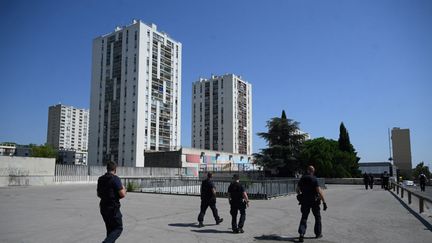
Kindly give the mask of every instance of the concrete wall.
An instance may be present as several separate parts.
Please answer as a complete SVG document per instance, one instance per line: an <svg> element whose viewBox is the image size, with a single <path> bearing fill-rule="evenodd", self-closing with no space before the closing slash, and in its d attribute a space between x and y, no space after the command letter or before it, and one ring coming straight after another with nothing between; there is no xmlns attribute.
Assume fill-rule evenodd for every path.
<svg viewBox="0 0 432 243"><path fill-rule="evenodd" d="M359 184L357 185L363 184L363 178L325 178L325 183L328 184Z"/></svg>
<svg viewBox="0 0 432 243"><path fill-rule="evenodd" d="M41 185L53 184L55 165L55 158L44 158L24 157L20 157L0 156L0 187L11 186L18 186Z"/></svg>

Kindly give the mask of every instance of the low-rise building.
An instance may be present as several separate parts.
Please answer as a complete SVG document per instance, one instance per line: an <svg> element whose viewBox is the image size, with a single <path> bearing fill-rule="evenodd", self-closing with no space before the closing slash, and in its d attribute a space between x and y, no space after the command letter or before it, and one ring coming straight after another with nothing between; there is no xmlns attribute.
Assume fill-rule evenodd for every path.
<svg viewBox="0 0 432 243"><path fill-rule="evenodd" d="M254 164L253 156L249 155L224 152L192 148L181 148L180 150L174 151L146 151L144 154L144 167L160 167L183 168L185 167L188 175L198 176L198 171L245 171L259 169L259 166Z"/></svg>
<svg viewBox="0 0 432 243"><path fill-rule="evenodd" d="M13 156L15 153L16 148L16 144L12 143L1 143L0 146L0 156Z"/></svg>
<svg viewBox="0 0 432 243"><path fill-rule="evenodd" d="M387 162L366 162L362 163L359 163L359 169L363 175L365 173L370 174L370 173L376 178L380 178L381 174L385 172L387 172L391 177L396 176L397 172L396 174L397 167L392 164L393 163Z"/></svg>
<svg viewBox="0 0 432 243"><path fill-rule="evenodd" d="M58 153L58 159L57 163L64 164L84 165L87 165L87 153L86 151L70 150L59 150Z"/></svg>

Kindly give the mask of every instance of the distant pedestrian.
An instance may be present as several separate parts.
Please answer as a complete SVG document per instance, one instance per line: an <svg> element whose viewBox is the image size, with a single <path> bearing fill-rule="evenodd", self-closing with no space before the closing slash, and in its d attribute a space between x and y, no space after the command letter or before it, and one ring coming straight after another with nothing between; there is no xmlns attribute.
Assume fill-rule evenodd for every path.
<svg viewBox="0 0 432 243"><path fill-rule="evenodd" d="M126 197L126 189L122 184L119 178L116 174L116 163L111 161L107 163L107 173L100 177L99 176L97 187L97 195L100 199L100 211L102 216L105 223L107 233L103 243L108 243L115 242L117 238L121 235L123 228L122 219L122 215L120 211L120 199Z"/></svg>
<svg viewBox="0 0 432 243"><path fill-rule="evenodd" d="M384 173L381 173L380 180L381 178L381 188L384 189Z"/></svg>
<svg viewBox="0 0 432 243"><path fill-rule="evenodd" d="M370 180L369 175L365 172L363 175L363 180L365 187L366 190L368 190L369 180Z"/></svg>
<svg viewBox="0 0 432 243"><path fill-rule="evenodd" d="M199 227L204 227L204 226L203 222L205 213L208 207L210 207L217 225L219 225L223 220L223 218L219 218L218 211L216 207L216 189L212 180L212 173L208 172L207 177L206 179L202 181L201 188L201 201L200 212L198 216Z"/></svg>
<svg viewBox="0 0 432 243"><path fill-rule="evenodd" d="M385 190L389 190L389 176L386 170L383 175L384 188Z"/></svg>
<svg viewBox="0 0 432 243"><path fill-rule="evenodd" d="M249 201L248 196L244 188L239 182L239 175L235 174L233 177L233 182L229 185L228 190L228 196L230 207L230 213L232 217L232 227L233 233L244 233L243 227L246 219L246 209L249 205ZM237 215L240 211L240 217L237 225Z"/></svg>
<svg viewBox="0 0 432 243"><path fill-rule="evenodd" d="M369 185L370 189L373 189L374 181L374 177L371 172L370 174L369 172Z"/></svg>
<svg viewBox="0 0 432 243"><path fill-rule="evenodd" d="M423 192L425 191L425 187L426 185L427 179L426 175L422 173L422 174L419 175L419 180L422 193Z"/></svg>
<svg viewBox="0 0 432 243"><path fill-rule="evenodd" d="M327 208L327 205L325 201L322 189L319 186L317 179L314 175L315 170L313 166L309 166L307 169L307 174L302 176L298 183L296 191L300 196L301 211L302 215L298 231L299 235L299 242L303 242L306 231L307 225L307 219L311 209L313 214L315 218L315 222L314 231L316 238L322 238L322 228L320 210L320 206L321 200L323 203L323 208L324 212Z"/></svg>

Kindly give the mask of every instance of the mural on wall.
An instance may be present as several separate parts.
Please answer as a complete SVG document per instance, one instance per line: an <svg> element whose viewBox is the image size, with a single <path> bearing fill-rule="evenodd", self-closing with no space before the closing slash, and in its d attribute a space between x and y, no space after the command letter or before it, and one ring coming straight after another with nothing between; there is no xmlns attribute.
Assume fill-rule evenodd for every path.
<svg viewBox="0 0 432 243"><path fill-rule="evenodd" d="M203 155L203 156L195 154L186 154L186 162L191 163L215 164L227 164L231 163L240 164L244 164L249 163L248 158L249 157L243 156L236 156L218 155L220 156Z"/></svg>
<svg viewBox="0 0 432 243"><path fill-rule="evenodd" d="M197 177L199 173L198 172L198 168L192 167L186 167L186 175L188 176L192 176Z"/></svg>
<svg viewBox="0 0 432 243"><path fill-rule="evenodd" d="M201 163L201 160L200 155L188 154L186 154L186 162L191 163Z"/></svg>

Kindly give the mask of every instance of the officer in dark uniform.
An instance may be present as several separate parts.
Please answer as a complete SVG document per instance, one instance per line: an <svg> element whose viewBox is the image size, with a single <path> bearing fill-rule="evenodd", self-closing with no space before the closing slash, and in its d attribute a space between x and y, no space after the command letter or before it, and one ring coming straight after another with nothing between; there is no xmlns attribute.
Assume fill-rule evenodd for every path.
<svg viewBox="0 0 432 243"><path fill-rule="evenodd" d="M319 186L316 178L314 175L315 170L313 166L309 166L307 169L307 174L302 176L298 183L297 189L297 193L301 194L301 198L300 202L301 206L301 211L302 215L298 231L299 235L299 242L303 242L306 231L307 225L307 219L311 209L313 214L315 218L315 222L314 231L316 238L322 238L322 231L320 209L320 203L322 199L324 212L327 208L327 206L324 197L323 192Z"/></svg>
<svg viewBox="0 0 432 243"><path fill-rule="evenodd" d="M383 175L383 179L384 187L385 190L389 190L389 176L386 170Z"/></svg>
<svg viewBox="0 0 432 243"><path fill-rule="evenodd" d="M419 177L419 179L421 190L422 191L424 192L425 190L426 183L427 179L426 175L423 173L421 173Z"/></svg>
<svg viewBox="0 0 432 243"><path fill-rule="evenodd" d="M231 208L230 213L232 217L232 227L233 233L244 233L243 227L246 219L246 209L249 205L249 201L248 196L243 187L239 182L239 175L235 174L233 177L233 182L229 185L228 190L228 197ZM240 210L240 217L237 225L237 215Z"/></svg>
<svg viewBox="0 0 432 243"><path fill-rule="evenodd" d="M374 181L374 177L371 172L370 174L369 172L369 185L370 189L373 189Z"/></svg>
<svg viewBox="0 0 432 243"><path fill-rule="evenodd" d="M100 177L99 176L97 187L97 196L101 198L100 203L100 211L102 216L105 223L106 228L107 232L106 237L103 243L108 243L115 242L122 232L123 228L122 219L122 215L120 211L120 203L119 199L126 197L126 189L122 184L118 176L116 176L116 168L117 166L115 162L107 162L107 173Z"/></svg>
<svg viewBox="0 0 432 243"><path fill-rule="evenodd" d="M363 180L365 187L366 191L368 189L369 181L370 179L368 174L366 173L364 173L363 176Z"/></svg>
<svg viewBox="0 0 432 243"><path fill-rule="evenodd" d="M221 223L223 220L223 218L220 218L216 207L216 190L213 181L211 180L212 176L212 173L208 172L207 177L207 179L203 180L201 186L201 201L200 212L198 216L199 227L204 227L204 226L203 222L205 213L208 207L212 208L211 209L217 225Z"/></svg>

